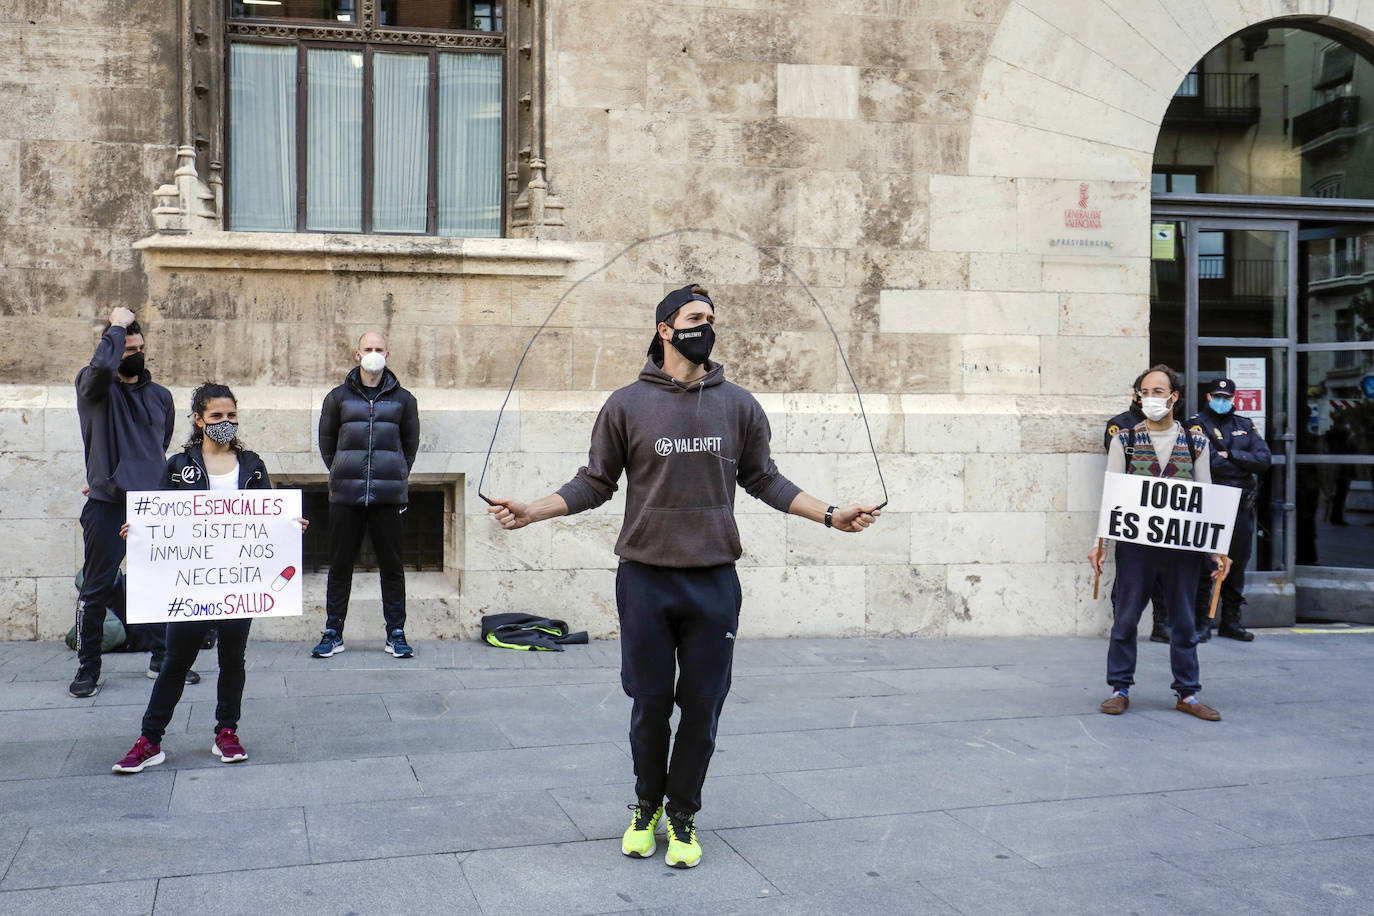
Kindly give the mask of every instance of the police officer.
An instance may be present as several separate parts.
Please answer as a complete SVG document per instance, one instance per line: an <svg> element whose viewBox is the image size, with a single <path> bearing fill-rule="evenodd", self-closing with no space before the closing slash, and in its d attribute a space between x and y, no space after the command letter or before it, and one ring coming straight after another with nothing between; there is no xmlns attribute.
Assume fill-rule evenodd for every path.
<svg viewBox="0 0 1374 916"><path fill-rule="evenodd" d="M1104 451L1109 450L1112 440L1124 430L1131 430L1146 419L1140 407L1138 392L1145 373L1141 373L1134 382L1132 388L1132 400L1127 410L1114 416L1107 422L1103 438ZM1157 583L1152 591L1151 600L1153 623L1149 641L1160 643L1169 643L1167 625L1168 614L1165 602L1162 586ZM1113 600L1115 600L1115 583L1113 589Z"/></svg>
<svg viewBox="0 0 1374 916"><path fill-rule="evenodd" d="M1217 631L1222 636L1248 643L1255 637L1241 625L1245 568L1250 558L1257 484L1256 476L1270 468L1272 458L1269 447L1250 419L1234 413L1234 382L1228 378L1220 378L1213 382L1207 394L1207 405L1187 423L1190 432L1205 438L1209 444L1212 479L1214 483L1241 488L1242 494L1230 550L1233 564L1221 587L1221 623ZM1211 579L1205 576L1200 579L1195 609L1199 641L1207 641L1211 636L1210 603Z"/></svg>

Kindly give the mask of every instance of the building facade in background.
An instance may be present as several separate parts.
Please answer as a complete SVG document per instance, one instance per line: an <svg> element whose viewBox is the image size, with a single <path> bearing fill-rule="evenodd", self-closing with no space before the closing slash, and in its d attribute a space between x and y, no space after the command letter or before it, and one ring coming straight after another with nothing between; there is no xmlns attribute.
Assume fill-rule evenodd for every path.
<svg viewBox="0 0 1374 916"><path fill-rule="evenodd" d="M202 0L77 3L22 0L0 11L0 323L10 343L0 389L0 637L51 639L71 627L83 472L72 382L114 304L135 309L148 334L150 367L186 410L189 388L208 377L234 386L250 445L319 512L326 475L313 440L320 400L345 372L361 331L386 329L395 373L420 401L423 433L406 549L412 636L472 637L483 613L548 612L602 636L615 634L613 551L622 502L511 538L488 520L476 490L506 388L524 356L482 486L491 495L550 493L583 463L590 426L607 392L635 378L662 292L694 279L720 304L716 356L769 410L778 465L811 493L841 501L880 498L881 488L839 341L863 397L891 502L880 523L856 540L741 500L746 635L1101 634L1110 623L1107 595L1094 602L1085 555L1095 531L1103 421L1124 407L1131 378L1153 358L1188 369L1190 411L1202 382L1231 373L1276 451L1263 502L1248 623L1289 622L1300 612L1358 620L1374 607L1374 166L1374 10L1367 0L878 0L688 3L611 0ZM263 636L307 640L322 624L324 543L307 541L306 617L263 622ZM360 571L354 601L378 601L374 577Z"/></svg>

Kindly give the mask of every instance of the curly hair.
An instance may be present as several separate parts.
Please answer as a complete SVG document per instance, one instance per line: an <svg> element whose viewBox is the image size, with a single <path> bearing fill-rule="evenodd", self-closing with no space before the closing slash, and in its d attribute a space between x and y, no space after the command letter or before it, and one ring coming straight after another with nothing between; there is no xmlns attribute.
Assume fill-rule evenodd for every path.
<svg viewBox="0 0 1374 916"><path fill-rule="evenodd" d="M228 386L222 384L206 381L195 389L191 398L191 408L193 416L202 416L210 399L227 398L237 406L236 398ZM204 429L195 424L193 419L190 435L183 448L202 447L204 439ZM237 436L230 442L230 447L237 451L243 451L244 447Z"/></svg>

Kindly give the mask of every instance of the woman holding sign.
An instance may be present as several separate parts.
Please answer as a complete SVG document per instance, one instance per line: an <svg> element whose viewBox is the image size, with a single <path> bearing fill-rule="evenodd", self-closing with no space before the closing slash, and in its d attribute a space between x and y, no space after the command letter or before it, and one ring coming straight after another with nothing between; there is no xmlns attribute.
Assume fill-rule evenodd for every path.
<svg viewBox="0 0 1374 916"><path fill-rule="evenodd" d="M1189 549L1116 541L1117 582L1113 590L1114 618L1108 657L1108 682L1114 693L1100 705L1100 712L1116 716L1126 712L1136 664L1137 625L1157 582L1164 595L1170 619L1170 655L1177 709L1208 721L1220 720L1220 713L1196 699L1200 689L1197 642L1192 603L1204 554ZM1173 418L1173 409L1181 394L1182 380L1169 366L1156 365L1140 378L1138 393L1146 420L1119 432L1110 443L1106 472L1211 483L1207 441L1189 433ZM1095 571L1100 575L1106 551L1100 539L1088 556ZM1211 576L1225 575L1230 561L1222 554L1211 555L1217 569Z"/></svg>
<svg viewBox="0 0 1374 916"><path fill-rule="evenodd" d="M184 689L185 672L191 668L209 628L218 629L219 674L215 732L212 753L228 764L246 759L247 755L236 734L245 682L245 650L252 619L172 622L167 625L165 657L142 721L142 733L129 753L111 768L116 773L136 773L166 760L160 742ZM161 489L217 490L272 489L272 482L260 457L239 442L236 398L227 386L205 382L192 395L192 433L182 452L167 460L161 483ZM127 538L129 525L125 524L120 534ZM305 519L300 519L302 531L309 525Z"/></svg>

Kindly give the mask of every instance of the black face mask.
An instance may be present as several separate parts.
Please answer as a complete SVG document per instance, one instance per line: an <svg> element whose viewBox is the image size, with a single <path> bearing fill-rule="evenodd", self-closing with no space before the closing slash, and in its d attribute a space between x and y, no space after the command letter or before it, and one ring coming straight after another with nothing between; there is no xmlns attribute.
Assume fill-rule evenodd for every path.
<svg viewBox="0 0 1374 916"><path fill-rule="evenodd" d="M118 370L119 374L127 378L135 378L139 376L144 368L145 361L143 352L137 352L124 357L119 364Z"/></svg>
<svg viewBox="0 0 1374 916"><path fill-rule="evenodd" d="M709 322L694 327L674 330L670 342L679 353L690 362L697 365L703 365L708 359L715 341L714 329Z"/></svg>

